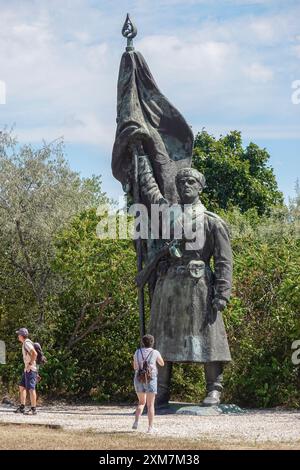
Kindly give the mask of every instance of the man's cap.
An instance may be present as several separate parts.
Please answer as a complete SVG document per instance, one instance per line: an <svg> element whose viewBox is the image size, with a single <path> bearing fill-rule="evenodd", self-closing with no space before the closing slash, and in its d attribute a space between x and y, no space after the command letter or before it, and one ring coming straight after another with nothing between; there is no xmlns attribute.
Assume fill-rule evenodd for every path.
<svg viewBox="0 0 300 470"><path fill-rule="evenodd" d="M29 335L29 333L27 329L25 328L21 328L15 332L17 333L15 334L20 335L24 337L28 337Z"/></svg>

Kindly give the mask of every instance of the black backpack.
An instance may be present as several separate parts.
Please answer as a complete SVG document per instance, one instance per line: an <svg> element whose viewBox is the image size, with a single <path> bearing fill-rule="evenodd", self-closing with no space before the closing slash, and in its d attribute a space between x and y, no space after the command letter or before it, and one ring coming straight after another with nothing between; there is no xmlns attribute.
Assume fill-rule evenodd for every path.
<svg viewBox="0 0 300 470"><path fill-rule="evenodd" d="M143 357L143 354L141 348L140 350L143 362L142 367L138 369L137 376L138 381L142 383L148 383L152 378L152 372L148 362L148 359L151 355L153 351L154 350L150 351L150 352L146 358Z"/></svg>
<svg viewBox="0 0 300 470"><path fill-rule="evenodd" d="M34 348L37 353L37 356L36 361L37 365L42 365L46 363L47 361L47 360L43 352L40 344L36 342L37 343L33 343Z"/></svg>
<svg viewBox="0 0 300 470"><path fill-rule="evenodd" d="M25 340L25 350L28 352L26 349L26 341L28 341L29 340L31 342L37 354L36 363L38 365L42 365L46 363L47 361L47 360L43 352L40 344L36 342L34 343L30 340L28 338L28 340Z"/></svg>

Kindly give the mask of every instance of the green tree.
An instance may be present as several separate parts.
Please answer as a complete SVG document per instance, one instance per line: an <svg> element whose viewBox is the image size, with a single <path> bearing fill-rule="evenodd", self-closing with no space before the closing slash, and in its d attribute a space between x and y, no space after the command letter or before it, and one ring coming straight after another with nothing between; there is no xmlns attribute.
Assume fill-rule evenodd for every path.
<svg viewBox="0 0 300 470"><path fill-rule="evenodd" d="M139 342L137 295L135 284L136 267L134 246L131 240L98 239L96 231L100 219L93 208L75 217L70 225L61 232L56 241L56 256L53 267L63 281L63 286L57 298L57 307L52 319L52 336L55 340L52 346L53 351L60 351L62 362L58 365L54 356L48 367L49 380L47 386L49 391L53 385L53 375L61 374L61 381L57 383L57 391L61 391L67 386L68 394L79 394L107 400L112 399L119 400L128 398L132 392L132 355ZM64 371L71 357L73 361L73 373L66 376Z"/></svg>
<svg viewBox="0 0 300 470"><path fill-rule="evenodd" d="M287 232L276 232L277 224L274 231L270 230L267 237L257 233L258 225L253 233L233 241L234 263L234 286L232 299L225 313L225 319L234 362L226 369L226 396L228 400L237 402L246 406L259 406L266 407L280 405L300 407L300 381L299 368L292 363L291 357L292 353L291 346L294 340L299 339L300 331L299 310L300 306L299 273L300 251L300 239Z"/></svg>
<svg viewBox="0 0 300 470"><path fill-rule="evenodd" d="M50 266L54 256L54 238L71 219L76 214L85 208L93 206L107 198L101 191L100 178L81 179L79 175L71 170L64 157L63 141L57 141L37 149L29 145L19 146L15 137L9 131L1 131L0 137L0 256L7 269L4 278L4 283L0 288L4 297L8 298L7 293L15 289L16 280L22 286L27 298L31 297L31 306L27 305L32 314L33 320L43 324L46 309L45 302L49 295L55 293L57 280L53 273Z"/></svg>
<svg viewBox="0 0 300 470"><path fill-rule="evenodd" d="M244 212L255 207L259 215L268 213L273 206L283 205L283 195L278 189L277 183L272 168L267 165L270 157L266 149L262 149L252 142L244 149L242 145L241 132L233 131L228 134L217 139L204 130L196 135L193 158L193 166L206 176L207 187L203 194L203 201L207 208L216 211L220 208L227 209L234 205Z"/></svg>

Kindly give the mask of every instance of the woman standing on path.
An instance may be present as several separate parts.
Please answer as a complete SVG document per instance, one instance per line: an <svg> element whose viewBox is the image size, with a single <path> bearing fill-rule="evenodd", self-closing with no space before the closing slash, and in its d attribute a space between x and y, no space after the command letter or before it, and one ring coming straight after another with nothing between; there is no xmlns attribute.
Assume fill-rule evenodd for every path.
<svg viewBox="0 0 300 470"><path fill-rule="evenodd" d="M153 349L154 341L154 337L148 334L142 337L142 348L137 349L134 355L133 363L134 371L135 369L134 384L135 390L137 394L139 402L136 409L135 416L135 420L132 427L134 429L138 428L139 419L143 412L144 407L147 403L148 425L148 433L153 433L153 424L155 411L154 408L155 399L157 392L157 362L160 366L164 367L164 362L159 351Z"/></svg>

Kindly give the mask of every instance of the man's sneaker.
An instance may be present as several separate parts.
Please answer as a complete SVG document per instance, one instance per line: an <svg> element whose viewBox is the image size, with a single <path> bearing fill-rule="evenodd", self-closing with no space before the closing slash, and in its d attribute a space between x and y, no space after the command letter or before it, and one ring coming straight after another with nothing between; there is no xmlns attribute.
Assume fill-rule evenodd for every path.
<svg viewBox="0 0 300 470"><path fill-rule="evenodd" d="M14 413L19 413L24 414L25 412L25 407L24 405L20 405L20 407L19 405L15 411L14 409Z"/></svg>
<svg viewBox="0 0 300 470"><path fill-rule="evenodd" d="M36 409L35 407L31 407L31 409L25 414L28 415L36 415L37 413Z"/></svg>
<svg viewBox="0 0 300 470"><path fill-rule="evenodd" d="M132 426L133 431L134 430L137 430L138 426L138 421L135 420Z"/></svg>

